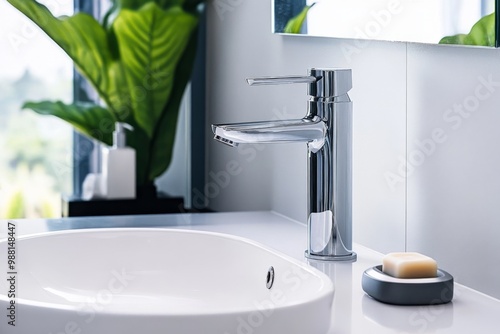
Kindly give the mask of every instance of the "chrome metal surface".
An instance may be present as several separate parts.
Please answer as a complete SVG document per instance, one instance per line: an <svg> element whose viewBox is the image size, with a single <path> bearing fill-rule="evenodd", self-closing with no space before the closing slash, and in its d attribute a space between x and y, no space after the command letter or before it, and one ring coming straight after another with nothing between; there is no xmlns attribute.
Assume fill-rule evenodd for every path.
<svg viewBox="0 0 500 334"><path fill-rule="evenodd" d="M283 84L306 83L313 83L317 81L317 78L313 76L285 76L281 77L269 77L249 78L245 79L249 85L271 85Z"/></svg>
<svg viewBox="0 0 500 334"><path fill-rule="evenodd" d="M344 256L340 256L318 255L311 253L307 250L304 252L304 256L309 260L307 261L325 261L346 262L355 262L357 259L357 255L355 252L351 252L351 254Z"/></svg>
<svg viewBox="0 0 500 334"><path fill-rule="evenodd" d="M256 122L212 125L212 130L215 135L214 139L229 145L234 146L241 143L266 143L289 142L308 142L313 147L319 148L323 146L325 139L325 135L327 131L325 123L319 117L315 116L310 118L306 117L302 119L264 122Z"/></svg>
<svg viewBox="0 0 500 334"><path fill-rule="evenodd" d="M336 97L344 95L352 88L352 74L350 69L321 69L311 68L308 76L294 76L272 77L249 78L247 81L249 85L276 85L283 84L308 83L308 94L313 97L322 97L327 98L332 97Z"/></svg>
<svg viewBox="0 0 500 334"><path fill-rule="evenodd" d="M242 143L307 142L308 148L308 247L305 254L308 258L316 260L355 261L357 256L352 250L352 104L347 93L352 88L351 69L310 69L308 76L271 77L250 79L249 84L308 83L309 100L307 114L303 119L212 125L212 130L217 140L232 147Z"/></svg>

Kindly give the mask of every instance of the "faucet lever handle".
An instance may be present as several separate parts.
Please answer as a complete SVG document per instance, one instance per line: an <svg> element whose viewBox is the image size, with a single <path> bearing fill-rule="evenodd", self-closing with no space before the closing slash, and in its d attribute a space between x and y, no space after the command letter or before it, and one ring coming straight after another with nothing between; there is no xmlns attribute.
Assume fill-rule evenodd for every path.
<svg viewBox="0 0 500 334"><path fill-rule="evenodd" d="M352 87L352 74L351 69L321 69L311 68L308 76L291 76L269 77L248 78L246 82L250 85L270 85L283 84L306 83L308 84L308 94L313 97L318 98L331 98L346 95Z"/></svg>
<svg viewBox="0 0 500 334"><path fill-rule="evenodd" d="M284 84L307 83L314 83L318 81L318 78L311 76L280 76L278 77L267 77L247 78L246 81L250 86L255 85L274 85Z"/></svg>

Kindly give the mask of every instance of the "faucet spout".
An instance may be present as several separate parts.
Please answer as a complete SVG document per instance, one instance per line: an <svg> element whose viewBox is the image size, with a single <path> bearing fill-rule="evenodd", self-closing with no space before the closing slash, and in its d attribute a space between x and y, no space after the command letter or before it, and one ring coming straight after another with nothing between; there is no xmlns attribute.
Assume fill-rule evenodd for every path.
<svg viewBox="0 0 500 334"><path fill-rule="evenodd" d="M300 119L241 123L211 125L215 140L234 147L241 143L275 143L298 142L306 142L313 152L318 151L324 145L327 131L327 125L317 116L301 118Z"/></svg>

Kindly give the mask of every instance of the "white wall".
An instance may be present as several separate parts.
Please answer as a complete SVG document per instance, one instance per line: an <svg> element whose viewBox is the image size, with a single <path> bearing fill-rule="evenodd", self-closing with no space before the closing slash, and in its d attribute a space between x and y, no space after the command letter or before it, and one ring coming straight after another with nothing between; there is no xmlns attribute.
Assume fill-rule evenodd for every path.
<svg viewBox="0 0 500 334"><path fill-rule="evenodd" d="M271 34L271 0L247 0L235 1L213 0L208 7L207 94L208 124L287 118L300 118L306 113L306 89L305 85L248 87L243 79L251 76L303 74L311 67L347 67L353 70L353 90L349 93L354 104L353 197L354 241L383 252L417 250L434 257L461 282L500 297L497 269L483 268L481 259L485 257L498 264L500 249L494 242L500 237L500 226L494 224L500 177L495 177L496 166L492 160L500 161L494 147L496 132L479 130L493 127L495 116L494 101L500 97L496 92L478 108L489 113L486 118L469 118L471 125L452 131L457 140L450 139L433 152L407 179L404 163L407 151L411 154L415 149L415 139L424 140L435 127L446 108L474 93L480 75L500 78L499 51L397 43L282 36ZM208 167L207 186L203 191L212 209L223 211L256 210L273 210L300 221L306 222L306 144L293 144L229 147L216 143L209 132L207 136ZM474 274L486 270L488 275Z"/></svg>
<svg viewBox="0 0 500 334"><path fill-rule="evenodd" d="M408 156L412 171L408 173L408 248L430 254L445 268L449 268L459 282L463 282L479 290L500 298L500 83L500 50L419 45L410 45L408 50ZM440 136L432 136L433 131Z"/></svg>

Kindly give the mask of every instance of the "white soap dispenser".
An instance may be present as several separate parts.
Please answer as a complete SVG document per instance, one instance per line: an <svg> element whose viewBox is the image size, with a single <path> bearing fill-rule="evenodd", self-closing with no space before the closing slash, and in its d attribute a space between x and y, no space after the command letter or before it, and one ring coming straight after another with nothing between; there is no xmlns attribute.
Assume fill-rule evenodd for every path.
<svg viewBox="0 0 500 334"><path fill-rule="evenodd" d="M107 199L134 199L136 196L136 153L134 149L126 146L126 135L125 128L132 130L134 129L126 123L116 122L113 134L113 147L104 147L102 151L102 167L103 191Z"/></svg>

